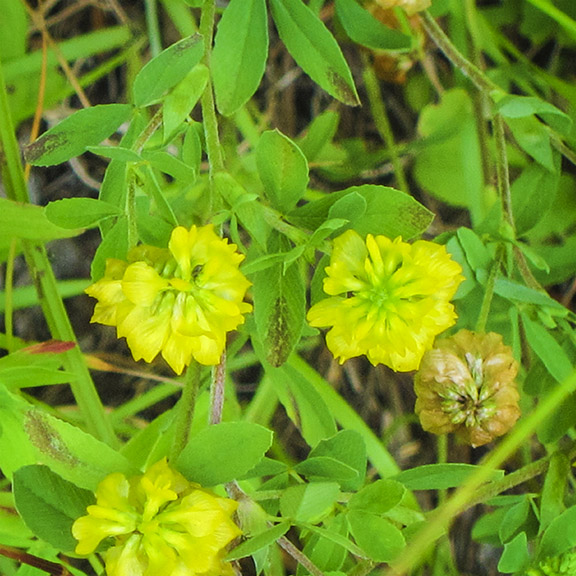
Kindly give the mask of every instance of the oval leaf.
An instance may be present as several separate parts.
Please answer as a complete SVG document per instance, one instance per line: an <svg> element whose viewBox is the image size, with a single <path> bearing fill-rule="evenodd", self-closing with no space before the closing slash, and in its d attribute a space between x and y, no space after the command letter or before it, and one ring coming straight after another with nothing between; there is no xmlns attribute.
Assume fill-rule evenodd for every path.
<svg viewBox="0 0 576 576"><path fill-rule="evenodd" d="M363 46L376 50L406 50L410 49L412 42L410 37L396 30L389 28L370 14L367 10L362 7L354 0L336 0L335 5L337 16L345 31L351 40Z"/></svg>
<svg viewBox="0 0 576 576"><path fill-rule="evenodd" d="M164 93L172 88L186 77L193 67L200 62L204 52L204 44L202 36L195 34L179 41L160 53L146 64L135 78L133 86L134 104L138 107L148 106L159 100Z"/></svg>
<svg viewBox="0 0 576 576"><path fill-rule="evenodd" d="M211 486L231 481L244 475L258 463L272 444L272 432L264 427L248 422L225 422L204 429L190 439L177 461L177 467L187 478L204 486Z"/></svg>
<svg viewBox="0 0 576 576"><path fill-rule="evenodd" d="M410 490L426 490L431 489L438 490L458 487L470 477L479 467L474 465L454 463L448 464L435 464L425 465L406 470L395 476L394 480L401 483ZM494 470L488 480L492 481L504 477L504 471L500 470Z"/></svg>
<svg viewBox="0 0 576 576"><path fill-rule="evenodd" d="M540 547L540 557L543 558L557 556L576 546L576 506L572 506L566 510L552 521L542 536Z"/></svg>
<svg viewBox="0 0 576 576"><path fill-rule="evenodd" d="M33 464L44 464L61 477L82 488L94 490L103 477L113 472L132 474L136 472L130 462L110 447L87 433L72 425L30 405L19 397L8 392L0 385L0 469L9 478L21 467Z"/></svg>
<svg viewBox="0 0 576 576"><path fill-rule="evenodd" d="M356 89L349 68L335 39L323 23L306 4L299 0L271 0L270 5L273 17L280 36L290 53L302 69L317 83L331 95L347 105L355 106L360 104Z"/></svg>
<svg viewBox="0 0 576 576"><path fill-rule="evenodd" d="M266 342L266 356L269 363L277 367L283 364L299 341L305 318L305 288L298 263L291 264L284 271L284 263L280 262L254 275L253 297L254 301L254 314L259 336L262 342Z"/></svg>
<svg viewBox="0 0 576 576"><path fill-rule="evenodd" d="M310 523L314 524L318 522L331 512L340 494L339 484L331 482L315 482L308 484L302 484L295 486L291 486L284 491L280 499L280 508L282 516L289 518L297 522Z"/></svg>
<svg viewBox="0 0 576 576"><path fill-rule="evenodd" d="M107 218L120 215L122 211L114 205L103 201L90 198L68 198L49 203L45 208L48 219L55 224L64 228L89 228L97 226L99 222Z"/></svg>
<svg viewBox="0 0 576 576"><path fill-rule="evenodd" d="M264 74L268 48L268 26L265 0L231 0L224 12L217 29L211 62L211 66L217 105L220 112L225 115L233 114L251 98L256 91Z"/></svg>
<svg viewBox="0 0 576 576"><path fill-rule="evenodd" d="M37 166L47 166L59 164L85 152L87 146L97 145L114 133L121 124L128 120L132 112L132 106L125 104L107 104L79 110L49 130L31 144L25 148L25 156L28 163Z"/></svg>
<svg viewBox="0 0 576 576"><path fill-rule="evenodd" d="M259 175L264 185L265 191L273 206L282 212L286 212L294 208L299 200L304 196L309 178L308 164L305 156L297 145L279 131L265 131L259 139L256 151L256 161Z"/></svg>
<svg viewBox="0 0 576 576"><path fill-rule="evenodd" d="M354 510L351 510L347 515L351 531L359 547L373 560L377 562L390 562L396 558L406 545L404 537L401 531L384 518L372 514Z"/></svg>
<svg viewBox="0 0 576 576"><path fill-rule="evenodd" d="M92 492L82 489L51 471L47 466L39 465L30 465L19 469L15 472L13 480L13 488L16 508L26 524L34 533L38 537L51 544L59 550L72 552L78 543L71 533L71 528L74 521L81 516L85 515L87 506L94 504L95 498Z"/></svg>

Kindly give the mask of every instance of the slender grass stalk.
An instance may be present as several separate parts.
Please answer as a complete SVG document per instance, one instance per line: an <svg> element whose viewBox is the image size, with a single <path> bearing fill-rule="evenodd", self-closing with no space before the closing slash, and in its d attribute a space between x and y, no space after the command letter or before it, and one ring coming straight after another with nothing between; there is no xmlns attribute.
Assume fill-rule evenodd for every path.
<svg viewBox="0 0 576 576"><path fill-rule="evenodd" d="M156 56L162 51L162 43L159 23L158 18L158 9L157 0L145 0L145 11L146 23L152 58Z"/></svg>
<svg viewBox="0 0 576 576"><path fill-rule="evenodd" d="M77 342L62 300L59 294L56 281L44 245L28 241L22 241L23 251L37 290L39 300L52 335L55 339ZM70 385L85 422L87 430L95 436L113 446L117 445L117 439L98 395L80 348L76 346L64 355L65 368L75 376ZM4 183L6 194L9 199L25 203L29 203L28 192L20 159L20 153L9 107L2 65L0 61L0 141L4 155Z"/></svg>
<svg viewBox="0 0 576 576"><path fill-rule="evenodd" d="M375 125L390 154L398 187L404 192L409 193L409 189L401 159L399 155L385 105L377 78L367 53L362 53L363 71L363 77Z"/></svg>
<svg viewBox="0 0 576 576"><path fill-rule="evenodd" d="M14 351L13 317L13 288L14 266L16 255L17 239L13 238L11 242L6 266L5 285L5 320L6 342L7 349L9 353Z"/></svg>

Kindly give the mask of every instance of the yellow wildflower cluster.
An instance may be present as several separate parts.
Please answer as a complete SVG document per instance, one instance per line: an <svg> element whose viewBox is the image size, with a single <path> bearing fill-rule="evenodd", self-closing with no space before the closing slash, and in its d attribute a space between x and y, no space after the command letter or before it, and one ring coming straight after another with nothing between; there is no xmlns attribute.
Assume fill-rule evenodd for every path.
<svg viewBox="0 0 576 576"><path fill-rule="evenodd" d="M203 365L217 365L225 348L227 332L234 330L245 321L243 314L251 311L251 305L243 301L249 282L238 268L244 256L236 251L236 246L217 236L211 224L203 227L178 227L173 230L167 250L144 245L135 248L129 254L127 262L115 259L107 260L105 276L87 289L87 294L98 299L92 321L117 327L117 337L125 337L135 359L150 362L160 353L176 373L180 374L193 358Z"/></svg>
<svg viewBox="0 0 576 576"><path fill-rule="evenodd" d="M411 245L398 238L392 240L384 236L367 235L365 242L357 232L349 230L334 240L330 264L326 269L327 277L324 281L324 290L330 297L314 305L308 312L308 320L313 327L331 327L326 337L327 346L341 363L350 358L365 354L373 365L382 363L397 371L417 370L424 352L432 347L435 337L455 323L456 315L450 302L463 278L460 265L452 260L444 247L428 241L418 241Z"/></svg>
<svg viewBox="0 0 576 576"><path fill-rule="evenodd" d="M171 469L164 458L143 474L129 479L120 473L109 474L99 485L96 492L97 503L87 508L87 515L77 519L71 531L78 542L76 553L85 555L93 553L102 541L112 536L114 544L105 551L106 576L232 576L234 572L230 564L223 561L227 545L242 533L231 517L237 509L237 503L230 499L217 496L188 481L179 473Z"/></svg>

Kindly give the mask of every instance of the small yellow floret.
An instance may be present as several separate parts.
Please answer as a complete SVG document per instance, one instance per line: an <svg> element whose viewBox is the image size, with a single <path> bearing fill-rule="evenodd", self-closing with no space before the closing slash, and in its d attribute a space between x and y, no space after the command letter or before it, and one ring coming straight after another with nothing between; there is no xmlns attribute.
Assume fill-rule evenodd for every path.
<svg viewBox="0 0 576 576"><path fill-rule="evenodd" d="M160 353L176 373L180 374L193 358L203 365L217 365L225 348L227 332L234 330L244 322L244 315L252 310L252 306L243 300L250 283L238 268L245 256L237 252L236 246L217 236L212 225L191 228L177 227L172 233L168 249L140 246L129 253L129 262L112 259L107 260L105 277L86 289L86 293L98 300L91 321L117 327L117 337L125 337L135 359L150 362Z"/></svg>
<svg viewBox="0 0 576 576"><path fill-rule="evenodd" d="M232 567L223 560L228 544L242 533L232 519L237 507L236 501L217 496L188 481L177 472L171 469L164 458L150 468L145 474L128 479L121 473L110 474L99 485L96 492L97 504L87 508L87 515L77 519L71 531L78 542L76 553L84 555L94 552L102 540L112 536L114 545L105 552L106 572L108 576L220 576L232 574Z"/></svg>
<svg viewBox="0 0 576 576"><path fill-rule="evenodd" d="M327 346L341 363L350 358L365 354L373 365L382 363L397 371L408 371L417 369L425 351L431 348L435 337L455 323L456 315L453 306L450 302L463 278L460 265L452 260L444 247L428 241L418 241L411 245L398 238L392 240L386 237L368 234L365 241L354 230L349 230L334 240L330 264L326 269L327 275L324 281L324 290L330 297L312 306L307 316L310 325L318 327L331 327L326 337Z"/></svg>

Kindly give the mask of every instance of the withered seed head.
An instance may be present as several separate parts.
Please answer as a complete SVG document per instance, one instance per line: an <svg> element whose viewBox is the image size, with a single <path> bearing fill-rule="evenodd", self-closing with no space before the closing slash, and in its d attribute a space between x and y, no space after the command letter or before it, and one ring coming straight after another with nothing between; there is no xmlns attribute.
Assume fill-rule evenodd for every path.
<svg viewBox="0 0 576 576"><path fill-rule="evenodd" d="M425 430L437 434L453 433L474 447L481 446L506 433L515 423L521 414L518 405L519 396L515 380L518 368L511 349L503 343L502 336L496 333L476 333L462 329L454 336L436 341L435 347L424 355L420 369L415 378L415 390L417 397L415 409Z"/></svg>

